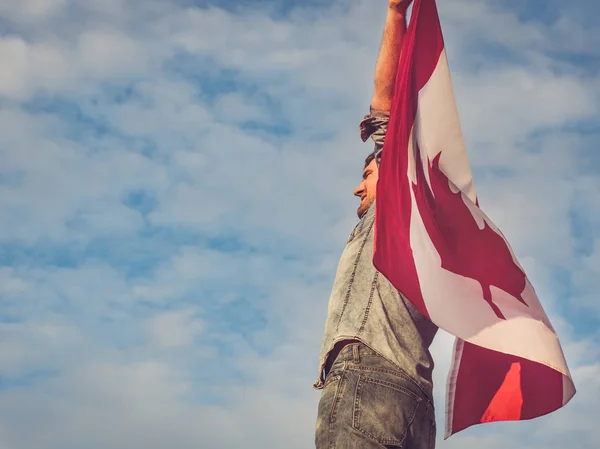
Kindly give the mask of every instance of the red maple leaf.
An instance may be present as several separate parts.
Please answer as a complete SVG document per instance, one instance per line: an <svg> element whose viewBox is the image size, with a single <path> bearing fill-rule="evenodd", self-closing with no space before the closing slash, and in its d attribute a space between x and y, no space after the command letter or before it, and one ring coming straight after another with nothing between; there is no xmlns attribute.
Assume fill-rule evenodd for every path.
<svg viewBox="0 0 600 449"><path fill-rule="evenodd" d="M439 167L441 152L434 158L432 165L428 162L431 190L424 175L420 149L417 144L416 155L416 184L411 183L419 212L429 235L440 256L443 268L458 275L476 280L482 286L483 298L490 306L499 318L506 319L497 305L493 303L490 287L494 286L510 294L522 303L527 305L522 296L526 283L526 275L514 260L505 239L484 221L484 226L481 230L459 191L455 193L451 190L449 180Z"/></svg>

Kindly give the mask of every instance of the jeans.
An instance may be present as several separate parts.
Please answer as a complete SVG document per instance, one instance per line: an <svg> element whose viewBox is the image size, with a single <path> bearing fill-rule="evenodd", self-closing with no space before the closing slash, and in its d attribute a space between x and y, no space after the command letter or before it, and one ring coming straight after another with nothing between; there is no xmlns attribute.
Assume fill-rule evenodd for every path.
<svg viewBox="0 0 600 449"><path fill-rule="evenodd" d="M432 401L410 378L395 366L363 344L358 342L344 346L326 375L324 387L319 404L315 439L317 449L372 449L393 448L416 449L434 449L436 432L434 409Z"/></svg>

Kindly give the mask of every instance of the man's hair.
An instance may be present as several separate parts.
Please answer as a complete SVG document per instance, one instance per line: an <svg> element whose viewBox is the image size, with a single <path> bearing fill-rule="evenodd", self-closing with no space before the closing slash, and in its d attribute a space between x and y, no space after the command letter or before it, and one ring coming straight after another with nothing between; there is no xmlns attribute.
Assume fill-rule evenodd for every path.
<svg viewBox="0 0 600 449"><path fill-rule="evenodd" d="M363 169L367 167L375 158L375 154L374 153L370 153L365 160L364 166Z"/></svg>

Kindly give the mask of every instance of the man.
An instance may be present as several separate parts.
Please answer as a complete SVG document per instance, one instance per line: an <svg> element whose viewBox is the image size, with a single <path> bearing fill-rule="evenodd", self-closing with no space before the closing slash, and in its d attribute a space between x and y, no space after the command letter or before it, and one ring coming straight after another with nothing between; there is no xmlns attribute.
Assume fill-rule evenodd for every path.
<svg viewBox="0 0 600 449"><path fill-rule="evenodd" d="M358 209L359 221L349 238L340 260L330 299L320 359L319 377L314 387L323 390L319 404L316 431L316 449L389 448L432 449L435 445L435 420L432 396L432 379L433 361L428 349L438 328L426 318L373 267L374 224L375 202L378 168L390 110L402 39L406 31L406 12L411 0L389 0L382 43L376 67L375 90L371 105L371 112L361 123L361 136L364 141L370 136L375 143L375 150L366 158L362 181L353 193L361 199Z"/></svg>

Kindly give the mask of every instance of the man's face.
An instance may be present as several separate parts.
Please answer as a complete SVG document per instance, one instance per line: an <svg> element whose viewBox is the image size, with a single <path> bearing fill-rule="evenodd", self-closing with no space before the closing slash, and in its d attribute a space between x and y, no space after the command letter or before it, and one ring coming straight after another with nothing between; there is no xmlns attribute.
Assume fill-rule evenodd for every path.
<svg viewBox="0 0 600 449"><path fill-rule="evenodd" d="M364 168L362 176L362 181L354 191L354 195L360 197L361 201L357 211L358 216L361 217L369 208L375 200L378 177L378 167L375 160L373 160Z"/></svg>

